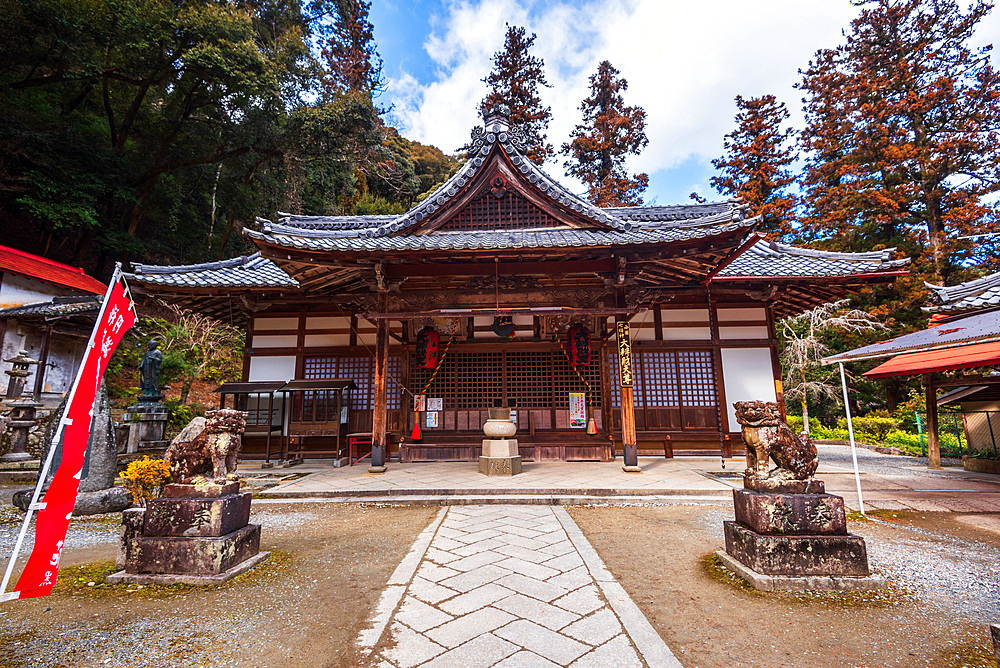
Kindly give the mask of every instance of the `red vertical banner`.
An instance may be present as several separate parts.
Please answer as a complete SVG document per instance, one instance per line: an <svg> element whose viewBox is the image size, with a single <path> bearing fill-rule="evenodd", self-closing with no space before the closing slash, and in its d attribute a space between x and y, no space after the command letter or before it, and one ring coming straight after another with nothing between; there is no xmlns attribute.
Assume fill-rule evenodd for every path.
<svg viewBox="0 0 1000 668"><path fill-rule="evenodd" d="M75 503L92 421L92 411L98 388L113 352L123 336L137 322L134 305L121 277L118 270L104 298L101 310L70 395L62 421L62 459L38 509L33 550L13 592L19 599L48 595L56 580L61 552Z"/></svg>

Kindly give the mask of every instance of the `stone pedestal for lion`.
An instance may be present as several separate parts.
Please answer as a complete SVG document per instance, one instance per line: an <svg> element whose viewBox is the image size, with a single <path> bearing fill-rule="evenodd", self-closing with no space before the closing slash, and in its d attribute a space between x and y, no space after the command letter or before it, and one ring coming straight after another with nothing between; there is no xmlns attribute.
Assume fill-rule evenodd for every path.
<svg viewBox="0 0 1000 668"><path fill-rule="evenodd" d="M499 475L510 476L521 473L522 469L522 463L518 448L518 440L509 438L516 433L517 426L510 418L510 408L489 408L490 419L483 426L485 435L491 437L483 440L482 449L482 454L479 459L479 472L489 476Z"/></svg>
<svg viewBox="0 0 1000 668"><path fill-rule="evenodd" d="M270 553L260 551L260 525L249 524L251 493L241 493L235 471L246 414L232 409L206 412L206 418L196 425L192 424L180 435L191 440L173 442L165 457L171 466L173 478L181 482L165 485L162 497L150 500L145 508L132 509L124 512L117 563L122 570L108 577L107 583L164 584L219 584L266 560Z"/></svg>
<svg viewBox="0 0 1000 668"><path fill-rule="evenodd" d="M816 449L810 439L800 440L780 419L777 404L761 402L740 402L735 405L747 450L747 468L744 475L744 489L734 489L735 521L724 521L726 549L716 553L725 565L760 590L860 590L882 587L885 581L870 572L864 538L848 533L843 497L825 493L824 483L812 477L818 465ZM768 472L768 460L772 460L779 466Z"/></svg>

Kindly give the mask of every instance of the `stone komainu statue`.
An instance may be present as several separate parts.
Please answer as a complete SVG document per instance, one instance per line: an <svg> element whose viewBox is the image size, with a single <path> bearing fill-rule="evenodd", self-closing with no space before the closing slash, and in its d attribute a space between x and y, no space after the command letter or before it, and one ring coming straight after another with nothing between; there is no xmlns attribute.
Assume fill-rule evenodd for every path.
<svg viewBox="0 0 1000 668"><path fill-rule="evenodd" d="M817 450L812 439L807 436L804 440L794 433L781 418L780 409L777 403L760 401L747 401L734 403L736 419L742 426L742 436L746 447L747 475L766 478L806 480L812 478L818 466ZM768 459L777 463L777 468L769 472Z"/></svg>
<svg viewBox="0 0 1000 668"><path fill-rule="evenodd" d="M218 484L237 479L236 470L238 456L242 445L242 435L245 430L247 413L230 409L206 411L203 429L189 440L182 440L188 428L169 445L164 458L170 466L172 481L176 483L196 483L211 480Z"/></svg>

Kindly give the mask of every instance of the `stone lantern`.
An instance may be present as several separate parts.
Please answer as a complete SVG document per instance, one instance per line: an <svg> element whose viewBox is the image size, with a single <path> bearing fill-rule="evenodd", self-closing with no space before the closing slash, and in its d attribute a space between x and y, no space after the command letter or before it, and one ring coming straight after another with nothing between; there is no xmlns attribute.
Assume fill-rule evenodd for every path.
<svg viewBox="0 0 1000 668"><path fill-rule="evenodd" d="M42 405L28 398L20 399L27 378L31 373L31 366L39 364L38 360L33 360L26 351L21 350L15 357L4 361L12 364L12 369L4 372L10 376L6 396L7 408L12 411L7 425L11 428L11 446L9 452L0 458L1 462L23 462L33 459L27 451L27 447L29 431L36 423L35 415L37 408Z"/></svg>
<svg viewBox="0 0 1000 668"><path fill-rule="evenodd" d="M486 475L501 475L510 476L520 473L522 469L517 440L510 437L516 435L517 425L512 421L509 408L489 408L490 419L484 424L483 431L488 438L483 440L482 455L479 459L479 471Z"/></svg>

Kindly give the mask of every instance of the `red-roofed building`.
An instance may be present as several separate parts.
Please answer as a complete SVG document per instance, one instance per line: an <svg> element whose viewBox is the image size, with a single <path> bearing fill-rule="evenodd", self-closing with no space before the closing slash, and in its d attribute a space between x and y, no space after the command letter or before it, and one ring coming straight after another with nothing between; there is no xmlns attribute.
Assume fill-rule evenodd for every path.
<svg viewBox="0 0 1000 668"><path fill-rule="evenodd" d="M70 385L75 374L99 305L98 296L105 294L106 286L81 269L5 246L0 246L0 360L8 360L23 349L34 359L44 361L43 374L33 373L25 385L25 394L33 393L46 404L57 404ZM0 372L11 367L8 362L0 362ZM0 380L6 383L6 376L0 374Z"/></svg>

